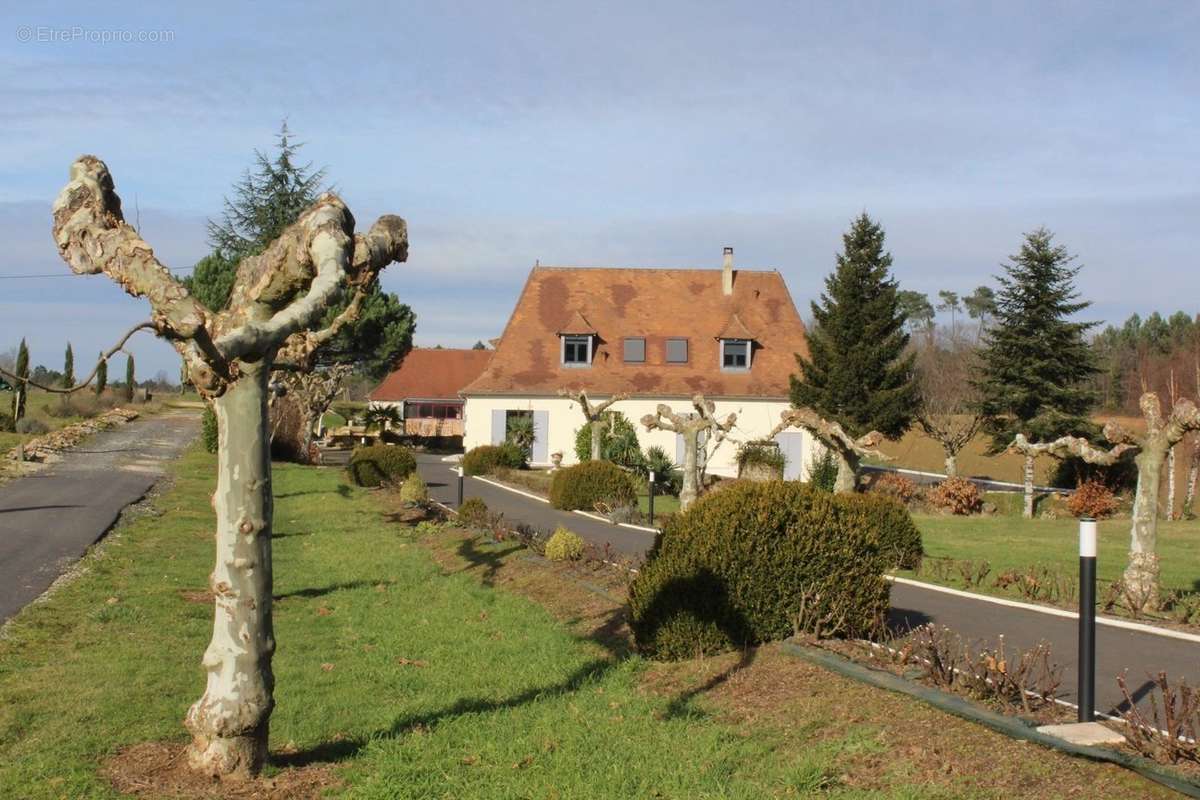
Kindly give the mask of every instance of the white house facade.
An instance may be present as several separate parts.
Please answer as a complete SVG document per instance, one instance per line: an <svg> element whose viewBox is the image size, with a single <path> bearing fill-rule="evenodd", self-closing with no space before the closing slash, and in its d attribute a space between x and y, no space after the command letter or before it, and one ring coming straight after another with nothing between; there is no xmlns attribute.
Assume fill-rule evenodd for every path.
<svg viewBox="0 0 1200 800"><path fill-rule="evenodd" d="M796 369L795 355L808 353L804 327L779 272L734 270L729 249L722 269L698 270L628 268L534 267L493 355L481 375L464 388L464 449L503 442L511 415L531 415L535 432L531 461L534 466L550 465L552 453L562 453L562 464L576 463L575 436L586 421L578 401L560 395L560 391L586 391L593 406L619 393L628 397L610 406L634 423L642 450L656 445L682 461L682 441L670 431L646 431L639 421L662 403L683 414L692 409L691 398L698 394L715 403L718 419L736 412L738 420L729 440L713 447L708 473L736 477L736 442L765 439L788 407L789 377ZM806 479L816 449L809 433L791 429L775 437L786 459L785 478Z"/></svg>

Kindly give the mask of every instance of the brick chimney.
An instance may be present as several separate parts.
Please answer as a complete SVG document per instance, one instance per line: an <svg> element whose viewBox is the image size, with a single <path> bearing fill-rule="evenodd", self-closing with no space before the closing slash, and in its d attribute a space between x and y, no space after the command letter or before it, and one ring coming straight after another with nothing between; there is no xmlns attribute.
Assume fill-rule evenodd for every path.
<svg viewBox="0 0 1200 800"><path fill-rule="evenodd" d="M724 248L723 256L722 279L722 288L724 296L731 296L733 291L733 248L728 246Z"/></svg>

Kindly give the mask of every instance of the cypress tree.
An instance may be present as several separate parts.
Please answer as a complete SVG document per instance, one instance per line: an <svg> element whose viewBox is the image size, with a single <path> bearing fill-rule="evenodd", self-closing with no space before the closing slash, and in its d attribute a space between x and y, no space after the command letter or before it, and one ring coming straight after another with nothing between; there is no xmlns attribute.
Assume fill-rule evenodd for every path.
<svg viewBox="0 0 1200 800"><path fill-rule="evenodd" d="M28 391L29 367L29 354L26 342L22 337L19 347L14 371L18 379L14 387L14 395L12 403L12 415L14 422L23 418L26 408L26 399Z"/></svg>
<svg viewBox="0 0 1200 800"><path fill-rule="evenodd" d="M133 401L135 386L135 364L133 355L129 354L127 358L125 378L124 391L125 398L127 402Z"/></svg>
<svg viewBox="0 0 1200 800"><path fill-rule="evenodd" d="M1047 442L1065 435L1092 437L1097 429L1088 416L1096 401L1089 379L1097 372L1094 354L1085 337L1095 323L1069 321L1071 317L1091 304L1080 300L1073 281L1080 270L1064 246L1053 244L1054 235L1043 227L1027 234L1018 253L1009 257L996 299L994 323L985 333L976 385L993 453L1005 450L1019 432L1033 442ZM1033 462L1027 456L1025 471L1026 495L1025 516L1033 516Z"/></svg>
<svg viewBox="0 0 1200 800"><path fill-rule="evenodd" d="M73 386L75 382L73 350L71 345L68 341L64 357L63 384L64 388L69 388Z"/></svg>
<svg viewBox="0 0 1200 800"><path fill-rule="evenodd" d="M899 438L911 425L917 408L918 394L914 377L913 356L904 354L910 337L905 330L907 317L891 273L892 256L884 250L885 233L880 225L863 213L856 219L843 237L844 251L837 256L836 269L826 279L820 303L812 303L815 325L808 335L809 357L796 356L799 372L791 377L791 403L798 408L810 408L828 420L837 422L854 438L876 430L889 438ZM842 464L842 470L856 470L857 464Z"/></svg>
<svg viewBox="0 0 1200 800"><path fill-rule="evenodd" d="M106 388L107 382L107 362L101 353L95 377L95 391L97 396L101 396Z"/></svg>

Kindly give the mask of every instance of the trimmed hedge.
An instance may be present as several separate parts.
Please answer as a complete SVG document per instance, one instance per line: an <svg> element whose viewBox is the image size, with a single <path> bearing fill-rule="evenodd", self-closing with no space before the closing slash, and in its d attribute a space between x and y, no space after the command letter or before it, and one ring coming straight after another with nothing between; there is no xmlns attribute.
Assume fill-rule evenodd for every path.
<svg viewBox="0 0 1200 800"><path fill-rule="evenodd" d="M361 487L377 487L385 483L394 483L404 480L417 469L414 455L406 448L398 446L378 444L356 448L352 454L347 469L351 481Z"/></svg>
<svg viewBox="0 0 1200 800"><path fill-rule="evenodd" d="M597 503L604 503L612 507L637 506L637 492L633 476L609 461L587 461L555 472L551 483L549 495L550 504L555 508L566 510L578 509L591 511L595 509Z"/></svg>
<svg viewBox="0 0 1200 800"><path fill-rule="evenodd" d="M849 636L869 634L881 625L889 607L889 586L882 575L893 565L899 541L911 554L915 530L906 510L889 500L858 495L834 495L809 485L783 481L757 482L740 481L698 500L689 510L671 519L630 588L631 624L639 650L652 657L670 659L688 658L787 637L794 632L795 618L806 598L809 611L821 616L833 609L842 620L836 633Z"/></svg>
<svg viewBox="0 0 1200 800"><path fill-rule="evenodd" d="M852 513L859 515L859 524L876 532L881 552L888 569L914 569L919 565L924 554L920 533L905 505L896 499L885 495L855 495L853 505L855 509Z"/></svg>
<svg viewBox="0 0 1200 800"><path fill-rule="evenodd" d="M505 443L500 445L485 445L476 447L467 452L462 459L462 466L466 475L486 475L494 473L499 467L506 467L514 469L520 469L526 466L526 455L522 449L510 443Z"/></svg>

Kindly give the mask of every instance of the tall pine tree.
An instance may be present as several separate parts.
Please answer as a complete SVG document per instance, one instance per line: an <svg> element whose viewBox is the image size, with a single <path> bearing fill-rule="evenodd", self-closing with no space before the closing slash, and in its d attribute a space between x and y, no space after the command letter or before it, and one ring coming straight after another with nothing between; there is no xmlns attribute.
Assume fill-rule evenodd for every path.
<svg viewBox="0 0 1200 800"><path fill-rule="evenodd" d="M65 350L64 362L63 387L68 388L73 387L75 382L73 349L69 341Z"/></svg>
<svg viewBox="0 0 1200 800"><path fill-rule="evenodd" d="M29 368L29 354L26 342L23 337L19 345L15 366L15 372L17 379L13 387L14 394L12 402L12 417L14 421L18 421L24 417L28 390Z"/></svg>
<svg viewBox="0 0 1200 800"><path fill-rule="evenodd" d="M897 284L890 274L892 258L884 249L885 233L865 212L856 219L843 237L844 251L837 256L836 269L827 277L820 303L812 303L815 325L808 335L809 358L796 355L800 373L791 377L791 403L798 408L810 408L827 420L839 423L853 438L875 430L892 439L901 436L911 425L919 402L912 355L904 355L909 338L904 328L907 318L898 297ZM857 459L850 453L838 453L841 486L857 474Z"/></svg>
<svg viewBox="0 0 1200 800"><path fill-rule="evenodd" d="M1032 442L1048 442L1064 435L1095 436L1096 430L1088 415L1096 401L1088 380L1097 372L1094 355L1086 340L1086 333L1095 323L1071 321L1073 316L1091 304L1080 300L1073 281L1080 270L1064 246L1053 244L1054 235L1043 227L1027 234L1018 253L1010 257L999 282L994 321L985 334L980 359L981 368L975 383L994 453L1009 447L1017 433L1023 433ZM1027 456L1025 467L1026 498L1025 516L1032 517L1033 459Z"/></svg>
<svg viewBox="0 0 1200 800"><path fill-rule="evenodd" d="M101 352L95 375L95 392L97 396L102 396L107 385L107 362L104 356Z"/></svg>
<svg viewBox="0 0 1200 800"><path fill-rule="evenodd" d="M133 355L130 353L127 357L124 390L125 400L130 403L133 399L136 385L135 376L135 363Z"/></svg>

